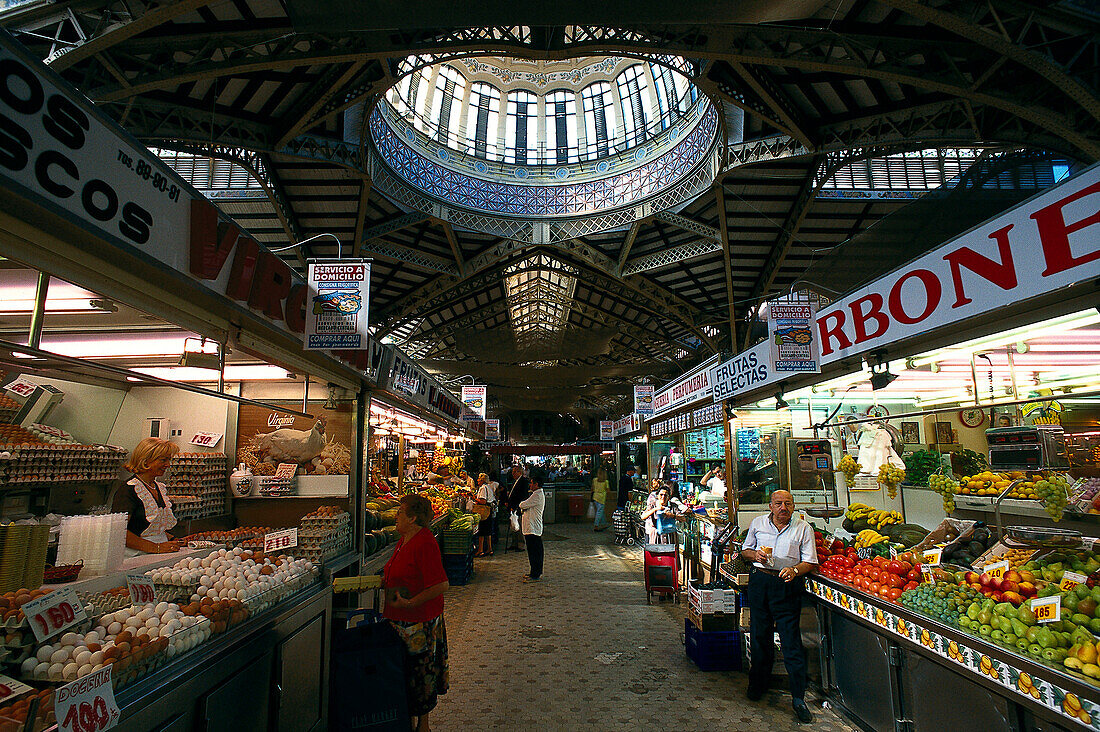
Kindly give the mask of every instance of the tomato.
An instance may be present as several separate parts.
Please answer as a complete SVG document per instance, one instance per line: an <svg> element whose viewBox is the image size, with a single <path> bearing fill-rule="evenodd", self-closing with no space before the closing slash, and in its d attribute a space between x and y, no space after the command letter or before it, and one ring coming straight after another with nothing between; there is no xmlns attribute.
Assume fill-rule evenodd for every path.
<svg viewBox="0 0 1100 732"><path fill-rule="evenodd" d="M872 559L874 566L881 569L883 567L889 562L886 558L881 556L877 556Z"/></svg>
<svg viewBox="0 0 1100 732"><path fill-rule="evenodd" d="M918 587L918 583L914 581L909 581L902 589L906 591L914 589Z"/></svg>
<svg viewBox="0 0 1100 732"><path fill-rule="evenodd" d="M869 588L871 593L877 595L881 588L881 584L876 581L871 583Z"/></svg>
<svg viewBox="0 0 1100 732"><path fill-rule="evenodd" d="M898 575L903 574L902 566L901 563L895 560L893 560L887 563L887 570L893 574Z"/></svg>
<svg viewBox="0 0 1100 732"><path fill-rule="evenodd" d="M881 571L876 568L871 568L868 573L868 575L873 581L878 582L881 580Z"/></svg>
<svg viewBox="0 0 1100 732"><path fill-rule="evenodd" d="M899 599L902 594L902 590L896 587L889 590L887 594L887 598L892 601Z"/></svg>
<svg viewBox="0 0 1100 732"><path fill-rule="evenodd" d="M899 564L900 564L903 570L897 573L904 576L913 569L913 565L907 561L899 560Z"/></svg>
<svg viewBox="0 0 1100 732"><path fill-rule="evenodd" d="M914 568L909 571L906 575L906 580L913 582L921 582L922 575L919 569Z"/></svg>

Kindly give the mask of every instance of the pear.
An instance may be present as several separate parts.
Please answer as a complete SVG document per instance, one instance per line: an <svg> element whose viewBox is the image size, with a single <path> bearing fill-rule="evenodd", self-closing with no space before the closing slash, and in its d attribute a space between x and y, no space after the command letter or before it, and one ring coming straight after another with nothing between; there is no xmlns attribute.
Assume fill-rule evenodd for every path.
<svg viewBox="0 0 1100 732"><path fill-rule="evenodd" d="M1096 664L1098 655L1096 647L1091 643L1085 643L1081 645L1076 654L1077 658L1084 664Z"/></svg>
<svg viewBox="0 0 1100 732"><path fill-rule="evenodd" d="M1092 678L1100 679L1100 666L1091 663L1089 664L1084 664L1081 670L1082 673Z"/></svg>

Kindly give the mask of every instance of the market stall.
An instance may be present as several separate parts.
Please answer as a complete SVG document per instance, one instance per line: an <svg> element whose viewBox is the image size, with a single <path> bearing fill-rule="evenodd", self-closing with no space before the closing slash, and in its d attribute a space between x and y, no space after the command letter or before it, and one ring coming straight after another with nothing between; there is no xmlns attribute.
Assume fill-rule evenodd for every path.
<svg viewBox="0 0 1100 732"><path fill-rule="evenodd" d="M377 383L378 347L339 354L301 349L306 284L295 273L53 74L0 33L5 78L81 122L79 135L61 135L47 113L6 95L0 104L34 142L38 166L6 166L0 173L0 239L4 253L0 290L7 339L0 342L0 600L5 628L0 656L0 673L23 682L8 705L0 700L0 722L15 712L37 718L28 729L52 724L59 690L72 683L114 690L121 729L204 728L232 715L254 729L321 729L326 726L332 575L358 571L363 541L360 505L367 388ZM134 528L117 508L122 465L143 437L177 448L145 506L146 524ZM176 538L194 549L173 553Z"/></svg>
<svg viewBox="0 0 1100 732"><path fill-rule="evenodd" d="M547 471L547 479L543 487L545 496L544 523L590 521L588 514L592 494L591 481L594 470L600 463L611 466L614 455L613 443L598 442L563 445L521 445L491 444L488 454L500 457L503 472L505 464L518 462L541 467Z"/></svg>

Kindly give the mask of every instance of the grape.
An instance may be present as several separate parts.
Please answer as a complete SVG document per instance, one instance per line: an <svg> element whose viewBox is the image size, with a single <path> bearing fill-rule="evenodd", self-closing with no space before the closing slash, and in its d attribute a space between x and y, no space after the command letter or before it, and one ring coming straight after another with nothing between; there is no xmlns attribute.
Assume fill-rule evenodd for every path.
<svg viewBox="0 0 1100 732"><path fill-rule="evenodd" d="M1065 508L1068 502L1068 482L1065 476L1055 474L1037 481L1035 485L1037 495L1046 512L1054 522L1058 522L1062 519Z"/></svg>
<svg viewBox="0 0 1100 732"><path fill-rule="evenodd" d="M884 463L880 468L878 476L878 482L886 486L890 498L893 499L897 497L897 487L898 483L905 480L905 471L888 463Z"/></svg>
<svg viewBox="0 0 1100 732"><path fill-rule="evenodd" d="M943 505L945 514L949 514L953 512L956 507L954 499L954 495L958 493L959 487L959 483L952 478L939 473L930 475L928 483L930 488L943 496Z"/></svg>

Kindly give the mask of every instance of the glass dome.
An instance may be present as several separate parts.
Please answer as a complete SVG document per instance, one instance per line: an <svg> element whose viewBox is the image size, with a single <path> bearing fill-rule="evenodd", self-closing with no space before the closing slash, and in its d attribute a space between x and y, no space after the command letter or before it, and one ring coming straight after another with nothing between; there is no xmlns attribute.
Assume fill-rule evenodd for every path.
<svg viewBox="0 0 1100 732"><path fill-rule="evenodd" d="M371 110L368 122L371 177L375 188L403 208L427 212L456 226L521 240L559 240L628 225L638 218L682 204L710 186L718 169L718 112L690 80L697 72L690 60L668 55L648 58L597 56L563 60L534 60L494 57L439 58L432 56L412 56L401 62L397 81ZM361 128L352 120L347 129Z"/></svg>

